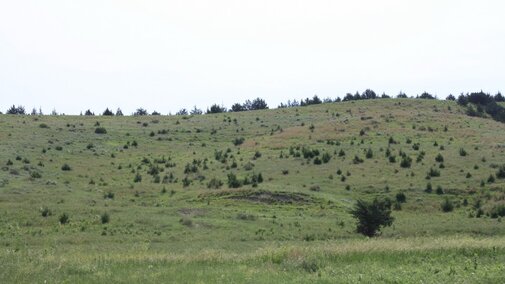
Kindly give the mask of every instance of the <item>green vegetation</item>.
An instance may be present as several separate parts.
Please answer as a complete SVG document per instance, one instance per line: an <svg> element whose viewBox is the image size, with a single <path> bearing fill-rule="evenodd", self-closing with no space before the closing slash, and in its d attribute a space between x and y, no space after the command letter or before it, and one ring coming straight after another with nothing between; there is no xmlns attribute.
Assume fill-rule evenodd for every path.
<svg viewBox="0 0 505 284"><path fill-rule="evenodd" d="M253 282L390 283L501 283L505 282L505 204L505 151L505 125L489 116L467 116L467 107L451 100L409 99L351 100L352 95L345 102L327 103L312 99L303 102L305 106L269 110L259 101L236 105L236 112L223 112L220 106L211 107L204 116L195 110L181 116L147 115L147 111L138 109L135 116L108 115L58 116L23 115L17 106L11 111L19 115L0 115L0 245L0 283L77 282L134 282L249 283ZM94 132L99 128L106 129L106 135Z"/></svg>

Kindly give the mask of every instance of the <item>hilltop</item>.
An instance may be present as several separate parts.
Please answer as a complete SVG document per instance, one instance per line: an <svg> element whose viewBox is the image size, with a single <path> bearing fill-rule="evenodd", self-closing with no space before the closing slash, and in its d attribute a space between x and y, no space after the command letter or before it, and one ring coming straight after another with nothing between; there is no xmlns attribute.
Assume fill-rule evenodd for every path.
<svg viewBox="0 0 505 284"><path fill-rule="evenodd" d="M13 282L54 277L58 281L81 279L100 281L106 275L117 275L116 281L126 280L118 272L133 273L135 281L188 280L218 282L222 274L225 281L247 282L242 275L254 275L253 279L284 281L303 279L358 281L332 271L334 267L366 258L370 265L346 267L355 276L369 269L375 272L365 276L364 281L403 279L414 282L420 279L439 281L470 277L499 281L505 268L496 263L503 262L505 225L500 221L505 214L505 124L486 117L468 116L468 109L452 101L413 99L381 99L320 104L301 107L231 113L175 116L35 116L0 115L0 152L1 258L7 269L0 278ZM369 200L376 197L387 198L393 202L395 224L385 229L377 240L367 240L355 232L355 222L349 212L357 199ZM422 256L445 273L443 277L413 263ZM475 251L486 270L464 270L473 260ZM409 265L398 262L405 250L412 250ZM151 265L159 275L151 278L141 271ZM447 260L449 252L466 261ZM457 269L459 274L446 274L448 269ZM450 211L441 207L444 202L451 204ZM51 268L55 263L64 266L62 270ZM260 269L270 271L259 278ZM392 266L383 269L381 261ZM364 253L376 249L375 255ZM203 270L191 275L192 269ZM216 270L205 270L216 264Z"/></svg>

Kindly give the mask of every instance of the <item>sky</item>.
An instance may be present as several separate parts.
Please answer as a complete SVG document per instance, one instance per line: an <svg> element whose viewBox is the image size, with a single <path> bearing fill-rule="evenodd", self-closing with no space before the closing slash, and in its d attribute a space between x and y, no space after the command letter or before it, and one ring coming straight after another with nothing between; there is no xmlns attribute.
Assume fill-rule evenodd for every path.
<svg viewBox="0 0 505 284"><path fill-rule="evenodd" d="M260 97L266 100L270 107L276 107L279 103L314 96L335 98L370 88L380 94L396 95L401 91L414 96L425 91L444 99L448 94L483 90L492 94L505 91L505 1L499 0L356 0L208 0L92 0L80 1L58 0L0 0L0 111L4 112L12 104L23 105L29 110L40 107L46 114L55 108L59 113L77 114L88 109L98 113L108 107L114 110L120 107L126 115L140 107L165 114L196 106L203 109L215 103L229 107L234 103Z"/></svg>

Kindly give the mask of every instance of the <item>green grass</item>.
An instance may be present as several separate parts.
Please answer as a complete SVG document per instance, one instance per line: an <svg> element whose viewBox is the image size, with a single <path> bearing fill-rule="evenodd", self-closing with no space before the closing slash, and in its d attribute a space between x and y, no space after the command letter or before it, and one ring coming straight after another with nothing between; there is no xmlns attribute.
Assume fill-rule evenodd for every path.
<svg viewBox="0 0 505 284"><path fill-rule="evenodd" d="M501 283L505 270L503 265L505 226L494 212L505 204L504 179L486 182L505 161L505 125L489 119L468 117L454 102L425 100L396 99L328 104L299 108L197 116L94 117L78 116L0 116L0 256L2 267L0 282L160 282L366 282L434 282ZM357 234L349 211L357 198L394 197L401 192L407 196L401 210L392 212L396 222L375 239L368 240ZM261 173L264 182L228 189L227 176L233 172L240 181ZM319 151L320 165L303 157L303 147ZM447 198L456 206L452 212L442 213L441 204ZM402 168L400 150L412 159L410 168ZM209 189L207 183L214 178L224 184L218 189ZM430 168L440 171L440 176L425 179ZM217 150L228 156L224 162L215 159ZM59 224L61 214L69 215L68 224ZM397 161L392 164L386 156L387 148ZM432 183L433 193L425 193L427 182ZM436 160L439 153L443 156L443 169ZM442 186L444 194L435 194L437 186ZM355 156L363 159L363 163L352 163ZM103 127L107 133L94 133L98 127ZM103 215L109 215L108 222L102 223ZM459 149L464 149L468 154L461 157ZM390 136L397 144L389 144ZM70 170L61 170L67 164Z"/></svg>

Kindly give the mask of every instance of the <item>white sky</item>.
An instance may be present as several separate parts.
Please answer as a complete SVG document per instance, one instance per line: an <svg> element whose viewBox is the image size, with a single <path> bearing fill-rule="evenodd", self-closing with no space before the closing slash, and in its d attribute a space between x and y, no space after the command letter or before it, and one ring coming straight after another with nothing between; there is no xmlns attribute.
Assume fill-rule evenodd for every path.
<svg viewBox="0 0 505 284"><path fill-rule="evenodd" d="M273 107L290 99L300 99L318 94L321 98L342 96L348 92L363 91L368 88L395 96L401 90L412 96L426 91L444 98L450 93L484 90L493 94L505 88L505 1L497 0L363 0L359 1L285 0L166 0L116 0L0 0L0 109L3 113L11 104L23 104L28 110L40 106L46 113L54 109L72 115L90 108L96 112L121 107L124 113L132 113L138 106L165 113L195 106L205 108L213 103L223 104L228 107L249 98L262 97Z"/></svg>

